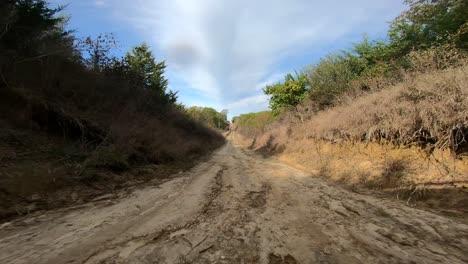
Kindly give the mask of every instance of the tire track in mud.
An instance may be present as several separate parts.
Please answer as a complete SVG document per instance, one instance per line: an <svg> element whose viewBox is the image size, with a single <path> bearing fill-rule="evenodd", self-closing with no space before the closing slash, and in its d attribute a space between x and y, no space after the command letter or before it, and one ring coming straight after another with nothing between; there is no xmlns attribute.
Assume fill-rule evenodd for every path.
<svg viewBox="0 0 468 264"><path fill-rule="evenodd" d="M34 222L30 227L17 227L16 231L3 232L7 235L0 245L8 249L0 253L0 262L15 263L92 263L246 263L281 264L313 263L468 263L468 226L464 222L416 209L397 202L354 193L329 184L306 173L277 162L252 155L248 150L241 150L228 143L210 159L188 173L186 178L169 181L159 189L149 188L138 192L108 207L78 209L57 220L54 226ZM32 232L42 237L37 238L15 239ZM76 227L67 227L72 222ZM142 205L136 212L136 205Z"/></svg>
<svg viewBox="0 0 468 264"><path fill-rule="evenodd" d="M215 176L213 187L212 187L209 195L208 196L208 200L201 210L201 214L197 217L197 219L203 215L207 215L215 213L220 209L212 206L215 200L219 197L222 191L223 187L223 179L222 179L224 172L229 168L225 165L223 165L220 170L216 173L216 178Z"/></svg>
<svg viewBox="0 0 468 264"><path fill-rule="evenodd" d="M127 257L132 253L122 255L121 252L126 250L134 252L146 246L151 245L163 244L180 239L189 244L190 246L190 250L186 255L191 253L195 248L192 242L184 237L184 233L180 231L194 228L203 221L202 218L207 218L220 211L213 207L214 200L218 198L221 193L223 187L222 180L223 172L229 168L223 164L216 174L213 185L210 191L207 195L207 200L203 206L199 214L195 216L193 220L182 226L174 227L167 227L156 232L141 236L132 237L118 243L108 245L85 258L82 263L114 263L118 258ZM195 246L200 246L200 242ZM185 255L181 255L183 259Z"/></svg>
<svg viewBox="0 0 468 264"><path fill-rule="evenodd" d="M222 197L212 203L213 208L217 208L223 210L222 214L218 214L213 219L212 214L202 223L212 227L204 230L199 230L200 233L207 232L205 240L199 251L191 255L187 255L187 263L257 263L260 261L259 234L260 229L254 219L263 212L267 201L267 196L270 189L271 189L267 183L259 185L256 181L250 183L247 177L244 182L241 180L235 181L230 184L223 183L222 192ZM242 167L242 164L237 164L228 171L226 178L236 179L236 175L245 171L246 167Z"/></svg>
<svg viewBox="0 0 468 264"><path fill-rule="evenodd" d="M125 259L143 263L148 256L154 261L165 263L173 263L176 254L176 263L204 263L219 260L224 260L230 263L238 263L235 261L243 261L247 263L255 263L259 261L257 235L259 229L252 220L253 216L263 211L266 203L266 197L271 187L266 184L262 184L259 189L249 190L244 195L240 195L237 190L233 191L233 186L224 184L223 177L226 171L231 168L223 164L216 174L209 194L206 195L207 199L200 212L189 222L182 226L166 228L156 232L139 237L133 237L121 242L107 246L89 256L83 263L114 263ZM166 255L168 248L178 249L176 253L172 252L172 259ZM225 211L224 207L228 202L235 205Z"/></svg>
<svg viewBox="0 0 468 264"><path fill-rule="evenodd" d="M350 243L355 244L361 249L354 254L356 258L349 258L348 263L361 263L365 258L367 263L385 259L384 263L466 263L468 257L460 245L467 242L468 233L465 225L456 223L438 216L427 217L430 213L409 207L398 205L393 201L382 200L367 196L355 194L350 192L326 185L311 178L305 181L296 179L290 181L295 192L304 194L315 194L309 196L308 201L314 205L313 212L310 217L320 225L326 236L330 237L333 244L341 251L348 249ZM457 226L459 236L450 231L451 226ZM348 246L340 248L340 241L346 241ZM344 259L340 259L337 263L343 263ZM438 226L437 222L446 224ZM437 229L443 228L444 232ZM337 229L342 231L337 233Z"/></svg>

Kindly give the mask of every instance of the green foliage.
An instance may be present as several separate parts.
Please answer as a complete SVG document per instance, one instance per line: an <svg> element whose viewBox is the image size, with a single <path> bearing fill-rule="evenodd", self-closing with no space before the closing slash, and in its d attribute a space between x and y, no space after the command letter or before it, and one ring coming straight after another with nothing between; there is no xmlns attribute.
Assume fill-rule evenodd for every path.
<svg viewBox="0 0 468 264"><path fill-rule="evenodd" d="M302 79L287 75L285 82L269 86L264 90L265 94L270 95L270 107L274 114L278 114L282 109L295 106L303 100L306 94L312 104L312 110L319 111L335 105L341 95L355 87L363 91L370 90L371 83L377 89L386 83L392 83L401 79L401 70L413 70L414 52L423 53L427 50L435 47L439 48L440 52L429 52L444 62L453 60L437 54L442 53L448 53L446 47L454 46L460 49L468 50L468 0L406 0L405 3L409 5L409 9L405 11L393 21L388 33L389 41L370 41L366 36L362 42L354 44L352 49L335 55L329 55L319 61L320 62L305 69L307 80L302 83Z"/></svg>
<svg viewBox="0 0 468 264"><path fill-rule="evenodd" d="M435 45L450 43L454 43L457 47L468 50L468 1L464 0L407 0L404 2L410 6L409 10L405 11L392 22L391 27L388 34L390 38L390 45L395 57L403 56L413 50L425 49Z"/></svg>
<svg viewBox="0 0 468 264"><path fill-rule="evenodd" d="M357 58L359 58L365 62L365 67L368 67L368 65L373 65L381 61L389 58L390 54L389 48L387 43L380 41L370 41L366 35L362 42L353 44L353 47L351 51L355 54ZM346 51L345 54L349 54Z"/></svg>
<svg viewBox="0 0 468 264"><path fill-rule="evenodd" d="M365 36L362 42L352 44L354 45L350 52L343 51L343 58L346 62L350 68L354 75L353 79L357 78L361 76L370 77L376 77L376 68L380 68L382 65L382 63L389 63L392 59L393 54L391 49L388 43L380 41L371 41ZM379 73L381 71L377 71Z"/></svg>
<svg viewBox="0 0 468 264"><path fill-rule="evenodd" d="M33 64L47 58L51 67L47 69L56 71L61 65L82 69L86 67L89 72L99 75L111 82L116 81L122 89L113 93L120 92L139 100L139 108L154 113L160 113L165 111L167 106L171 106L175 104L177 97L175 92L167 91L168 81L164 75L166 66L164 61L157 63L149 47L145 44L135 47L122 59L116 58L110 55L117 44L112 34L101 34L94 38L89 37L81 41L76 41L71 32L64 30L67 19L57 14L64 9L63 5L53 9L47 0L13 0L0 3L0 71L6 77L14 67L35 68ZM56 86L60 85L54 74L43 69L40 79L49 82L46 86L51 90ZM28 75L33 75L33 70L29 69ZM73 95L82 91L73 91ZM52 96L55 91L50 91Z"/></svg>
<svg viewBox="0 0 468 264"><path fill-rule="evenodd" d="M131 51L126 54L125 60L128 64L131 71L141 76L145 86L150 89L164 90L167 88L168 82L164 77L165 65L164 61L160 62L156 62L154 57L147 44L143 43L139 46L133 47Z"/></svg>
<svg viewBox="0 0 468 264"><path fill-rule="evenodd" d="M336 97L348 89L350 81L356 78L359 72L362 72L365 67L365 61L359 57L355 57L354 60L348 59L342 56L338 56L328 55L325 59L321 59L317 65L311 66L308 70L308 76L310 85L309 98L315 103L315 107L317 110L321 110L329 106L333 105Z"/></svg>
<svg viewBox="0 0 468 264"><path fill-rule="evenodd" d="M251 113L243 114L239 116L233 118L233 123L238 126L239 131L243 134L247 136L254 136L261 133L269 124L273 123L276 119L271 111L261 111L263 112Z"/></svg>
<svg viewBox="0 0 468 264"><path fill-rule="evenodd" d="M57 13L61 11L64 7L50 8L46 0L15 0L13 1L7 1L0 4L0 21L1 25L0 30L0 50L4 52L12 52L15 56L22 57L28 57L51 52L58 53L72 46L72 38L69 32L64 30L64 26L67 21L66 18L57 16Z"/></svg>
<svg viewBox="0 0 468 264"><path fill-rule="evenodd" d="M159 97L166 103L175 103L177 98L176 93L171 91L167 92L168 81L165 77L164 74L166 66L164 61L158 62L157 63L149 47L145 42L139 46L133 47L131 51L127 53L124 60L129 70L137 79L143 87Z"/></svg>
<svg viewBox="0 0 468 264"><path fill-rule="evenodd" d="M189 115L193 119L206 124L212 127L225 130L229 123L227 119L227 110L222 110L224 111L219 112L212 108L208 107L203 107L193 106L189 108L186 111Z"/></svg>
<svg viewBox="0 0 468 264"><path fill-rule="evenodd" d="M116 43L112 34L103 34L77 42L72 33L64 30L67 19L57 16L63 7L52 8L47 0L9 0L0 2L0 109L0 120L23 127L34 127L48 135L61 136L67 141L81 142L84 148L96 151L95 166L121 170L139 162L165 162L169 160L186 159L191 155L203 152L224 142L223 137L207 127L196 122L183 113L184 107L176 102L176 93L168 91L168 81L164 75L166 66L163 60L157 63L148 45L144 44L135 47L122 58L112 56Z"/></svg>
<svg viewBox="0 0 468 264"><path fill-rule="evenodd" d="M308 80L306 74L296 72L296 77L291 74L286 74L284 82L279 82L276 84L267 86L264 90L264 93L271 96L270 99L270 107L274 115L279 114L283 109L295 106L301 102L306 96L306 93L308 89Z"/></svg>

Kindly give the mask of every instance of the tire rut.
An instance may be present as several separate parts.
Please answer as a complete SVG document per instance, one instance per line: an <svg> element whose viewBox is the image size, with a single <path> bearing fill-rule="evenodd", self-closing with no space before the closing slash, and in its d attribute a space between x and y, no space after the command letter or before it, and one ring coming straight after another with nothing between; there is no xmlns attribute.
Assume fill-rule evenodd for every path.
<svg viewBox="0 0 468 264"><path fill-rule="evenodd" d="M178 240L179 239L183 240L190 245L190 251L186 254L180 256L183 258L190 254L195 248L190 240L186 239L183 232L177 235L177 233L186 230L193 229L202 222L204 218L212 217L214 213L219 212L213 204L216 199L220 196L223 187L222 180L223 173L229 168L226 166L221 166L221 168L217 171L212 188L207 196L207 200L203 206L199 214L195 216L193 220L182 226L176 227L169 227L150 234L129 238L124 241L119 242L115 244L111 244L93 253L86 258L82 263L110 263L116 260L121 253L120 252L130 247L132 251L136 251L141 248L150 245L162 244ZM203 241L199 242L197 246L203 242L207 237ZM135 245L139 245L136 248Z"/></svg>
<svg viewBox="0 0 468 264"><path fill-rule="evenodd" d="M465 222L417 209L398 202L350 192L313 177L307 173L269 159L261 159L228 143L208 160L188 172L186 177L169 181L156 188L150 187L140 190L108 206L78 208L50 218L55 221L32 221L27 226L12 226L7 230L0 229L0 235L4 236L0 241L0 262L11 263L168 263L253 263L276 264L317 263L455 263L468 263L468 226Z"/></svg>

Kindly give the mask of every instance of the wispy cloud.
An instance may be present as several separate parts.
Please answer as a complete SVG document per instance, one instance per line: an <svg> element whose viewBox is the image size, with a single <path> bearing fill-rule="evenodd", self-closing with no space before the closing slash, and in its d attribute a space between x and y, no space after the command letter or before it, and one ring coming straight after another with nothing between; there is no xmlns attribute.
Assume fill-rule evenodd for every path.
<svg viewBox="0 0 468 264"><path fill-rule="evenodd" d="M270 79L278 79L277 73L289 70L298 65L288 65L288 58L300 56L307 51L322 49L351 34L360 35L367 32L371 34L383 30L386 26L385 22L394 17L403 8L393 0L366 0L346 1L330 0L326 1L294 0L287 1L281 0L197 0L140 0L128 2L120 0L112 5L116 14L142 32L164 59L166 59L171 76L176 76L185 82L185 86L180 89L195 89L220 105L231 106L234 112L251 109L247 103L258 103L257 99L262 97L261 86L269 83Z"/></svg>
<svg viewBox="0 0 468 264"><path fill-rule="evenodd" d="M258 82L255 87L255 90L258 91L262 91L266 86L274 84L279 82L284 78L287 73L285 72L281 73L276 73L272 74L267 78L263 81Z"/></svg>
<svg viewBox="0 0 468 264"><path fill-rule="evenodd" d="M94 4L97 6L102 7L100 6L105 6L106 4L107 3L103 0L95 0Z"/></svg>
<svg viewBox="0 0 468 264"><path fill-rule="evenodd" d="M235 112L234 115L237 115L238 113L255 112L265 110L268 106L268 96L267 96L263 94L259 94L261 95L256 95L240 99L234 102L227 104L225 108L229 109L233 109L238 111L241 110L241 112Z"/></svg>

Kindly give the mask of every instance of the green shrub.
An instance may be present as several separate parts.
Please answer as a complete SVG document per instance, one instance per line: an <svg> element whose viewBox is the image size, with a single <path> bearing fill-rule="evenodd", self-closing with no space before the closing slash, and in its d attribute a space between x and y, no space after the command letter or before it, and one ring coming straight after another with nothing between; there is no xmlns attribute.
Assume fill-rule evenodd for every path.
<svg viewBox="0 0 468 264"><path fill-rule="evenodd" d="M316 65L309 67L308 72L308 77L310 85L309 96L314 103L316 110L320 110L333 105L336 100L337 95L338 96L348 89L350 81L355 78L356 74L352 70L349 63L344 57L330 55L323 59Z"/></svg>
<svg viewBox="0 0 468 264"><path fill-rule="evenodd" d="M229 124L227 117L227 109L220 112L216 111L214 108L208 107L203 107L193 106L185 110L191 118L199 122L203 123L212 127L224 130Z"/></svg>
<svg viewBox="0 0 468 264"><path fill-rule="evenodd" d="M247 136L254 136L259 134L264 131L264 130L269 124L273 123L276 119L272 112L268 111L262 111L262 112L243 114L239 116L233 118L233 122L238 128L239 132Z"/></svg>
<svg viewBox="0 0 468 264"><path fill-rule="evenodd" d="M273 85L269 85L264 89L264 93L271 96L269 101L271 110L274 115L278 115L283 110L297 105L301 102L306 98L306 94L309 88L309 85L307 77L305 73L296 73L294 77L292 74L287 74L283 82L279 82Z"/></svg>
<svg viewBox="0 0 468 264"><path fill-rule="evenodd" d="M307 67L304 71L308 78L302 83L302 73L295 78L289 73L284 82L269 86L264 90L265 94L270 95L270 108L276 115L283 109L288 109L299 104L307 97L308 103L312 105L313 112L320 111L335 105L340 101L340 97L347 92L356 90L365 91L375 90L402 80L404 71L420 71L425 70L425 65L421 65L417 60L442 68L457 64L458 57L452 56L453 53L461 54L463 50L468 51L468 1L464 0L406 0L409 9L401 13L391 24L388 34L389 41L370 41L367 37L361 42L354 44L352 49L333 55L328 55L317 64ZM427 60L430 55L433 61Z"/></svg>

